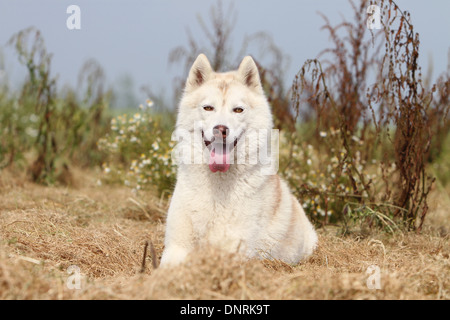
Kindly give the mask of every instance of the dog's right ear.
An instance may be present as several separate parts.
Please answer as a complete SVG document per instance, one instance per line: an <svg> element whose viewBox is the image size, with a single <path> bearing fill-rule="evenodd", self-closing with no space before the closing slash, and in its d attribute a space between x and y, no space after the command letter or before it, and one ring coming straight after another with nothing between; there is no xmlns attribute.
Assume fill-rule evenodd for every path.
<svg viewBox="0 0 450 320"><path fill-rule="evenodd" d="M207 81L210 77L213 72L212 68L207 58L204 54L200 54L195 61L193 65L190 70L188 78L186 84L186 91L191 91L199 87Z"/></svg>

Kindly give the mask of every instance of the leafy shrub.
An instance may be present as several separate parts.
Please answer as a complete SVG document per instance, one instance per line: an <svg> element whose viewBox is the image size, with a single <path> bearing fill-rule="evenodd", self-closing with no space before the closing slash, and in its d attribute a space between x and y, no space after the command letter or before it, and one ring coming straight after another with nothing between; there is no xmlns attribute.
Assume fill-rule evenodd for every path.
<svg viewBox="0 0 450 320"><path fill-rule="evenodd" d="M111 120L110 132L98 142L100 148L109 154L108 160L102 166L104 171L107 175L109 181L119 181L133 188L135 191L146 188L156 188L159 193L167 192L171 192L174 186L176 173L176 167L172 164L171 154L174 143L171 139L171 131L164 128L162 123L161 115L152 114L150 108L145 109L141 106L142 111L131 115L124 114L116 117ZM148 105L153 103L148 99Z"/></svg>
<svg viewBox="0 0 450 320"><path fill-rule="evenodd" d="M410 229L420 230L428 210L427 197L434 179L427 173L427 160L431 148L440 151L439 141L448 134L447 127L448 106L445 81L440 88L440 99L434 99L435 85L429 90L422 85L421 70L417 60L419 55L419 36L414 30L409 13L401 11L393 1L381 1L383 30L370 38L365 37L368 1L361 1L359 7L351 2L355 15L355 23L344 22L334 27L325 19L324 29L328 30L334 47L323 52L328 55L323 64L319 59L308 60L297 74L292 87L293 108L297 115L305 113L316 122L315 135L309 135L309 142L320 156L321 166L327 166L322 183L327 189L313 189L309 186L300 187L290 184L300 194L313 194L321 203L321 208L332 205L337 211L338 220L345 222L357 217L369 225L376 225L375 220L392 231L392 222ZM291 176L301 177L305 163L299 163L287 171ZM291 143L288 165L295 157L294 144L303 142L298 130L297 135ZM367 84L367 73L371 69L379 72L373 85ZM384 55L378 56L379 42L386 47ZM350 204L356 205L364 210L350 211ZM435 133L441 135L434 145L432 138ZM322 223L328 223L328 217L326 213ZM360 212L349 219L350 212ZM373 56L368 53L373 46ZM334 164L328 159L335 159ZM341 28L345 31L342 37Z"/></svg>
<svg viewBox="0 0 450 320"><path fill-rule="evenodd" d="M28 170L33 181L50 184L58 180L66 183L70 182L69 164L75 161L81 165L90 166L100 163L103 156L96 147L97 140L105 133L107 120L105 114L108 104L108 95L103 92L101 86L104 81L100 66L91 60L86 63L81 73L84 77L79 79L86 87L82 102L79 101L74 91L67 89L65 93L58 95L55 79L50 74L51 56L46 50L41 33L33 28L29 28L19 32L13 36L9 42L16 50L20 63L26 66L28 72L28 76L19 93L10 93L5 91L0 98L1 107L0 118L0 131L2 138L0 142L0 169L16 163L28 166ZM26 160L26 154L33 158L31 165Z"/></svg>

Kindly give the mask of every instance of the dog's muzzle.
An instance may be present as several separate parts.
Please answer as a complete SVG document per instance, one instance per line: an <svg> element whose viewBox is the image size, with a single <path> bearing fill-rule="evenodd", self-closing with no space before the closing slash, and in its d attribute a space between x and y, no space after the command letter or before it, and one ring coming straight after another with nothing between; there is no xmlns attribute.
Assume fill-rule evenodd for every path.
<svg viewBox="0 0 450 320"><path fill-rule="evenodd" d="M205 136L203 129L202 131L202 135L204 143L210 152L209 165L210 170L214 173L218 171L221 172L227 172L230 167L230 155L233 148L237 146L238 141L242 134L233 140L233 143L227 143L227 137L229 140L229 130L226 126L218 125L213 128L213 136L211 140L207 140Z"/></svg>

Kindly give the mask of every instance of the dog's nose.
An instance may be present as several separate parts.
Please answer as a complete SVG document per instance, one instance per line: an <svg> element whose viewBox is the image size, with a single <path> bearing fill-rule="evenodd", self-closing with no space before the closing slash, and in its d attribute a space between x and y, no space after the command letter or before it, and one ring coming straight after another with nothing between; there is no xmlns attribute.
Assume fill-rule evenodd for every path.
<svg viewBox="0 0 450 320"><path fill-rule="evenodd" d="M214 137L218 139L225 140L227 136L229 128L223 125L218 125L214 127L213 130Z"/></svg>

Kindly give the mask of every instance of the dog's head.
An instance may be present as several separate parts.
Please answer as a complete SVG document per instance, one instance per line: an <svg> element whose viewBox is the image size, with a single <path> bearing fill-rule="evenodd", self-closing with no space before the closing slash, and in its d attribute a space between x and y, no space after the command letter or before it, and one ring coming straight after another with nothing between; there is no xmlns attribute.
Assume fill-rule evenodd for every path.
<svg viewBox="0 0 450 320"><path fill-rule="evenodd" d="M201 136L202 150L207 151L209 168L213 172L226 172L232 162L232 155L239 145L246 143L258 143L258 141L249 141L249 132L258 132L258 130L265 130L269 131L272 127L272 118L269 106L262 87L258 70L254 60L249 56L245 57L237 70L224 73L215 73L206 56L201 53L195 61L189 73L183 97L181 101L177 123L177 128L194 133L194 135ZM243 151L249 148L242 148Z"/></svg>

